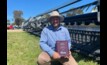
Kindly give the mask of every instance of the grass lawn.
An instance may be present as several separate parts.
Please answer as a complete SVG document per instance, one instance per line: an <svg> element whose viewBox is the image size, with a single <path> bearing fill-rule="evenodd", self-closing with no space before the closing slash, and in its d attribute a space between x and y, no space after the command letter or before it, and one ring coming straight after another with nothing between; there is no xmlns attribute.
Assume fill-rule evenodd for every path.
<svg viewBox="0 0 107 65"><path fill-rule="evenodd" d="M39 46L39 37L33 36L35 35L30 35L29 33L23 32L8 32L7 35L7 65L38 65L36 64L37 58L38 56L41 51L40 47ZM73 55L77 61L79 65L98 65L96 62L89 58L83 57L82 56L77 54L78 53L73 53Z"/></svg>

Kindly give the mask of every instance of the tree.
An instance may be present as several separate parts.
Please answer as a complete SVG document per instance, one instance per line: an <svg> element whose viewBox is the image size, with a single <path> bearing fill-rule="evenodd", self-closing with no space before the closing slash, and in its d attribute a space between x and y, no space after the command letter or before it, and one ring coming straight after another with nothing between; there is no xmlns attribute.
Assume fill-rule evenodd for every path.
<svg viewBox="0 0 107 65"><path fill-rule="evenodd" d="M97 12L97 6L94 6L91 11L92 12Z"/></svg>
<svg viewBox="0 0 107 65"><path fill-rule="evenodd" d="M77 15L79 14L83 14L83 10L82 9L78 9L75 11Z"/></svg>
<svg viewBox="0 0 107 65"><path fill-rule="evenodd" d="M7 22L10 22L10 20L7 20Z"/></svg>
<svg viewBox="0 0 107 65"><path fill-rule="evenodd" d="M18 27L22 24L23 18L21 17L23 14L23 12L19 10L16 10L13 12L14 16L15 23Z"/></svg>
<svg viewBox="0 0 107 65"><path fill-rule="evenodd" d="M12 25L15 25L15 22L13 22Z"/></svg>
<svg viewBox="0 0 107 65"><path fill-rule="evenodd" d="M23 12L19 10L15 10L13 13L14 15L14 19L18 18L22 18L21 17L23 14Z"/></svg>
<svg viewBox="0 0 107 65"><path fill-rule="evenodd" d="M65 15L68 16L73 16L81 14L83 14L83 10L82 9L78 9L74 10L70 9L72 10Z"/></svg>
<svg viewBox="0 0 107 65"><path fill-rule="evenodd" d="M69 17L70 16L71 16L73 15L69 12L65 15Z"/></svg>
<svg viewBox="0 0 107 65"><path fill-rule="evenodd" d="M10 20L7 20L7 25L10 25Z"/></svg>
<svg viewBox="0 0 107 65"><path fill-rule="evenodd" d="M43 15L44 18L49 18L50 15L48 14Z"/></svg>

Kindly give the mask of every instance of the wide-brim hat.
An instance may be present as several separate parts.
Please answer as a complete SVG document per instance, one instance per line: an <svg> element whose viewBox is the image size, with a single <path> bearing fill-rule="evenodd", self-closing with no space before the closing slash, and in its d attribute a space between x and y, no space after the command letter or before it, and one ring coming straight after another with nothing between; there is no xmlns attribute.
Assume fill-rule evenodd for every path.
<svg viewBox="0 0 107 65"><path fill-rule="evenodd" d="M56 11L52 11L50 14L50 17L48 18L49 22L51 18L54 17L59 17L60 19L60 21L64 21L64 17L61 15Z"/></svg>

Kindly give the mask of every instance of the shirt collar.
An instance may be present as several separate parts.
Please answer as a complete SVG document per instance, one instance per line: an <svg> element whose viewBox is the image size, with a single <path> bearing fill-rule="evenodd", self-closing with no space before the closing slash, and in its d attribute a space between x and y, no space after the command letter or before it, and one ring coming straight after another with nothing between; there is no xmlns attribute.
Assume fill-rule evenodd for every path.
<svg viewBox="0 0 107 65"><path fill-rule="evenodd" d="M55 30L55 28L51 25L47 27L49 28L48 29L55 31L62 30L61 29L61 24L57 29L58 30Z"/></svg>

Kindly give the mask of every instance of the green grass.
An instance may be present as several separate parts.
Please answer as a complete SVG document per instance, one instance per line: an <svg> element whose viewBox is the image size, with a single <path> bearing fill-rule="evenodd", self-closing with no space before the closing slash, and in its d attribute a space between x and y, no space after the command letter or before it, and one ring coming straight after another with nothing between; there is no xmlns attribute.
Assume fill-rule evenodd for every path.
<svg viewBox="0 0 107 65"><path fill-rule="evenodd" d="M78 65L101 65L96 62L96 61L89 57L79 54L74 52L73 54L72 52L73 57L75 58L78 63Z"/></svg>
<svg viewBox="0 0 107 65"><path fill-rule="evenodd" d="M29 33L23 32L8 32L7 35L7 65L38 65L36 63L38 55L40 54L41 50L39 46L39 37L33 36L35 35L30 35ZM73 53L74 58L76 59L79 65L98 65L96 62L89 58L84 57L76 53Z"/></svg>
<svg viewBox="0 0 107 65"><path fill-rule="evenodd" d="M38 44L39 44L39 38L34 36L35 35L29 35L28 33L24 32L8 32L7 35L7 65L35 65L36 61L38 56L41 51Z"/></svg>

